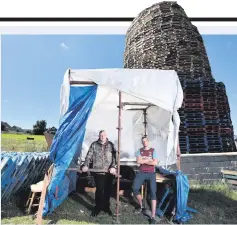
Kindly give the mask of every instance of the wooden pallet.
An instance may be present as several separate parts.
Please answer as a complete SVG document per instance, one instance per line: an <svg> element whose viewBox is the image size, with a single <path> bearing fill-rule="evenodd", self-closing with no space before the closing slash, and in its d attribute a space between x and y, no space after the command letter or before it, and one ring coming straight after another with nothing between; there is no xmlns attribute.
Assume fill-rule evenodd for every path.
<svg viewBox="0 0 237 225"><path fill-rule="evenodd" d="M221 172L225 175L233 175L237 176L237 171L227 170L222 170ZM237 180L237 177L236 178Z"/></svg>
<svg viewBox="0 0 237 225"><path fill-rule="evenodd" d="M223 177L226 181L226 182L230 184L235 185L237 186L237 171L227 170L222 170Z"/></svg>

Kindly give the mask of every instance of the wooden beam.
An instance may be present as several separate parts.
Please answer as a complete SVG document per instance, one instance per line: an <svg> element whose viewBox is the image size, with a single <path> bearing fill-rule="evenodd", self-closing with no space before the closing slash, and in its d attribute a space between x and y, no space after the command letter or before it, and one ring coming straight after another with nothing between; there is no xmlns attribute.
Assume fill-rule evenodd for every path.
<svg viewBox="0 0 237 225"><path fill-rule="evenodd" d="M180 170L181 170L181 154L179 142L178 140L177 151L177 169Z"/></svg>
<svg viewBox="0 0 237 225"><path fill-rule="evenodd" d="M97 84L91 81L70 81L70 85L97 85Z"/></svg>
<svg viewBox="0 0 237 225"><path fill-rule="evenodd" d="M125 109L127 110L134 111L144 110L146 108L133 108L129 109Z"/></svg>
<svg viewBox="0 0 237 225"><path fill-rule="evenodd" d="M221 170L222 173L226 175L233 175L237 176L237 171L225 170Z"/></svg>
<svg viewBox="0 0 237 225"><path fill-rule="evenodd" d="M44 177L42 192L41 194L39 206L37 214L36 223L38 225L42 225L43 223L42 215L43 213L43 209L45 201L45 200L47 189L48 184L49 180L48 174L46 173Z"/></svg>
<svg viewBox="0 0 237 225"><path fill-rule="evenodd" d="M51 181L51 179L54 167L53 165L53 163L45 174L43 182L43 186L41 194L40 201L37 214L36 223L37 225L41 225L43 221L42 215L43 213L43 209L45 201L46 194L47 192L47 188Z"/></svg>
<svg viewBox="0 0 237 225"><path fill-rule="evenodd" d="M132 102L122 102L122 104L121 102L122 106L130 105L139 106L155 106L155 105L150 103L146 103Z"/></svg>
<svg viewBox="0 0 237 225"><path fill-rule="evenodd" d="M120 160L121 136L121 131L122 127L121 126L122 108L122 94L120 90L119 95L119 103L118 110L119 108L118 115L118 140L117 157L117 176L118 174L117 183L117 187L116 204L116 221L118 224L119 220L119 210L120 192Z"/></svg>
<svg viewBox="0 0 237 225"><path fill-rule="evenodd" d="M170 179L162 175L163 174L156 173L156 183L162 183L166 181L170 181Z"/></svg>
<svg viewBox="0 0 237 225"><path fill-rule="evenodd" d="M46 141L48 145L48 149L50 149L50 147L51 147L54 136L53 134L49 133L47 132L48 131L44 132L44 134Z"/></svg>
<svg viewBox="0 0 237 225"><path fill-rule="evenodd" d="M237 180L232 180L226 179L226 182L230 184L235 185L237 186Z"/></svg>
<svg viewBox="0 0 237 225"><path fill-rule="evenodd" d="M224 178L232 180L236 180L237 182L237 176L235 175L228 175L224 174Z"/></svg>
<svg viewBox="0 0 237 225"><path fill-rule="evenodd" d="M143 125L144 123L144 136L147 137L147 117L146 119L147 112L146 114L146 109L144 109L143 112L144 120Z"/></svg>

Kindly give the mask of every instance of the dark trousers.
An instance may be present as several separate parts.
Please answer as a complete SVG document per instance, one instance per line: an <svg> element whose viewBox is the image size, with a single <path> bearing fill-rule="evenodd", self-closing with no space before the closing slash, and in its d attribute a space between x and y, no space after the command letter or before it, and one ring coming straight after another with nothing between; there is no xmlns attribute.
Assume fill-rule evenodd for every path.
<svg viewBox="0 0 237 225"><path fill-rule="evenodd" d="M95 199L96 205L96 209L101 210L105 209L109 209L110 205L110 198L112 189L112 185L114 176L110 174L96 174L94 175L95 179L96 187Z"/></svg>
<svg viewBox="0 0 237 225"><path fill-rule="evenodd" d="M150 192L151 200L156 200L156 173L154 172L138 172L136 175L133 186L133 191L135 196L139 195L140 194L139 190L144 182L146 180L150 182Z"/></svg>

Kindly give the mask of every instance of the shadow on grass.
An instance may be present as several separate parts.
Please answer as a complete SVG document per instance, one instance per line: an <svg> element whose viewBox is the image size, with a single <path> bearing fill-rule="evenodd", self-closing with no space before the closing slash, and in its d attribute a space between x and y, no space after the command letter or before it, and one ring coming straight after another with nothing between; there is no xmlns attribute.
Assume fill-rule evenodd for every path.
<svg viewBox="0 0 237 225"><path fill-rule="evenodd" d="M70 198L74 201L79 203L80 204L85 206L88 210L92 210L93 206L94 208L95 202L94 198L87 193L86 192L84 193L75 193L71 195L70 194Z"/></svg>
<svg viewBox="0 0 237 225"><path fill-rule="evenodd" d="M235 224L237 220L237 193L230 194L229 189L220 189L215 190L211 188L203 188L201 187L190 190L188 206L198 210L198 214L193 214L194 218L188 221L189 224ZM83 194L71 195L56 209L54 213L44 218L44 221L50 221L51 224L67 224L71 223L75 224L81 221L85 223L104 224L112 224L113 218L107 214L101 213L96 219L90 216L91 209L94 204L94 194L90 193ZM121 197L120 212L120 222L123 224L148 224L148 220L141 215L134 215L133 211L135 204L132 197ZM24 215L19 209L9 204L7 209L3 204L2 207L2 223L16 223L16 217L22 216L22 219ZM114 198L111 198L111 210L115 213L116 206L116 202ZM33 223L33 220L29 221L29 216L21 220L21 223ZM164 221L160 222L164 224ZM23 221L27 219L28 221Z"/></svg>
<svg viewBox="0 0 237 225"><path fill-rule="evenodd" d="M5 200L1 202L1 218L9 218L18 216L22 216L26 215L26 203L28 199L29 195L29 191L23 191L19 193L18 194L18 195L10 197L8 200ZM33 211L34 213L34 210Z"/></svg>

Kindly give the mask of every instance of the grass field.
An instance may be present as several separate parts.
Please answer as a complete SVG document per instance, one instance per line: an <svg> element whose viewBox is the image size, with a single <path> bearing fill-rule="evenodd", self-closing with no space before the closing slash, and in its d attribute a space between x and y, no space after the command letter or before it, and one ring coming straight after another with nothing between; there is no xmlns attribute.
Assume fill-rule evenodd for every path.
<svg viewBox="0 0 237 225"><path fill-rule="evenodd" d="M47 151L47 144L44 136L42 135L38 135L22 134L18 134L2 133L1 136L1 147L2 151L16 151L20 152L43 151ZM34 140L27 140L27 137L34 138Z"/></svg>
<svg viewBox="0 0 237 225"><path fill-rule="evenodd" d="M204 185L196 184L192 184L191 186L188 205L198 211L198 213L194 214L194 218L188 221L189 224L235 224L237 220L237 191L233 190L228 186L223 184ZM95 218L90 217L90 209L94 203L94 194L74 194L66 199L55 211L52 215L48 216L43 220L45 224L50 222L54 224L80 224L84 223L103 224L111 224L113 221L112 217L105 214L102 214ZM34 221L31 216L25 216L20 210L15 207L13 203L9 203L6 205L2 205L2 224L33 224ZM148 220L142 215L133 215L134 205L126 198L122 196L120 208L121 210L120 222L123 224L148 224ZM115 212L115 200L111 199L111 209ZM167 221L163 219L159 223L167 224Z"/></svg>

